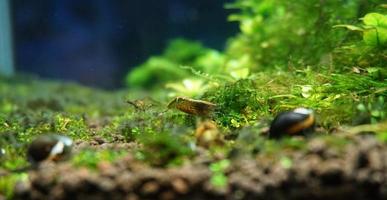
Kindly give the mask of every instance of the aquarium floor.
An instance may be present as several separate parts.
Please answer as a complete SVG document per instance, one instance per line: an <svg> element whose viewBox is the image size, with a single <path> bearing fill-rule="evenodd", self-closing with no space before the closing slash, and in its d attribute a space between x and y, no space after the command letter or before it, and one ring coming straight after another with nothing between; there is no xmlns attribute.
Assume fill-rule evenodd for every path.
<svg viewBox="0 0 387 200"><path fill-rule="evenodd" d="M258 153L256 158L240 156L232 160L231 167L225 172L229 178L228 185L220 188L214 187L209 181L212 173L207 166L210 161L203 150L190 164L179 167L165 168L152 168L138 161L129 155L119 159L112 163L106 162L99 163L96 169L92 170L82 167L78 168L66 163L55 164L49 163L42 164L37 170L29 172L31 181L17 184L15 199L163 199L293 199L387 199L387 147L370 136L356 136L352 138L353 143L346 145L344 149L340 150L328 147L324 140L316 138L307 142L307 148L303 151L288 152L287 156L293 159L293 166L285 166L271 157L261 157ZM126 143L116 144L106 143L97 138L97 141L78 143L76 149L89 148L126 148L136 148L136 144Z"/></svg>
<svg viewBox="0 0 387 200"><path fill-rule="evenodd" d="M148 94L126 90L114 92L103 91L71 84L22 78L16 79L0 79L0 147L6 149L7 153L0 158L0 172L17 169L28 165L25 153L29 143L37 136L47 133L57 133L67 135L75 141L71 159L58 163L46 162L26 172L0 177L0 198L19 199L126 199L130 200L143 199L255 199L387 199L387 164L386 121L375 125L379 130L365 129L349 134L354 127L346 126L327 112L325 118L335 122L332 126L318 125L318 131L310 137L293 137L287 140L270 140L260 134L262 128L267 128L268 121L262 120L265 127L260 126L260 118L251 119L259 124L236 128L230 126L219 127L219 132L223 135L243 132L254 138L246 141L232 138L221 145L217 144L208 149L199 147L191 148L192 154L184 153L189 143L195 143L195 130L199 119L176 110L165 111L169 99L166 94L160 104L152 101L150 106L139 104L137 107L127 103L128 99L135 102ZM238 90L249 84L235 84L239 87L222 89L225 94L230 89L236 97L252 93L248 87L241 95ZM161 163L145 157L140 151L148 151L162 158ZM229 166L214 172L213 165L223 161L229 162ZM340 117L342 107L332 104L332 113ZM262 112L270 116L274 115L262 107ZM176 136L181 136L181 141L175 141ZM228 115L229 119L240 115ZM254 145L253 151L248 145Z"/></svg>

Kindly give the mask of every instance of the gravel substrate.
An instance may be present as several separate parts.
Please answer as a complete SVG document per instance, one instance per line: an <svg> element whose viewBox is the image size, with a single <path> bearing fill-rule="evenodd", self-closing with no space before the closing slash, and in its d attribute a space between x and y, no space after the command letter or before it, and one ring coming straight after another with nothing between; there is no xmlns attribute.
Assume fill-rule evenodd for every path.
<svg viewBox="0 0 387 200"><path fill-rule="evenodd" d="M210 184L211 172L208 166L208 162L193 162L177 168L151 168L129 156L120 159L113 163L101 162L95 170L72 166L68 163L55 164L51 163L44 163L39 169L29 172L29 181L17 184L15 198L24 200L31 199L125 199L129 200L144 199L188 199L193 200L216 199L347 199L355 200L360 199L387 199L387 145L379 142L371 136L357 136L352 143L345 146L341 149L332 148L321 139L313 139L308 142L308 148L297 151L289 151L280 152L281 155L264 155L258 154L254 157L245 158L241 156L232 160L232 164L225 173L228 177L228 183L225 187L217 188ZM291 159L291 165L284 165L279 158L285 156Z"/></svg>

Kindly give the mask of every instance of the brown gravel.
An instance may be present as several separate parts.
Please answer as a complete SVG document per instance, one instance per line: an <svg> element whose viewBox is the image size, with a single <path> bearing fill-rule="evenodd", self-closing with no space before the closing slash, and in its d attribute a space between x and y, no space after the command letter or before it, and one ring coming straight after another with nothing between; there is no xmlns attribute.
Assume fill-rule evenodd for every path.
<svg viewBox="0 0 387 200"><path fill-rule="evenodd" d="M257 155L257 158L238 158L232 161L232 165L226 173L229 178L227 187L217 188L210 184L211 173L206 162L195 162L176 168L151 168L137 161L130 156L125 157L113 163L101 162L95 171L84 168L77 168L67 163L63 163L56 165L45 163L38 169L29 173L30 177L28 182L17 184L15 199L75 199L160 199L164 200L177 199L201 200L206 199L255 199L349 199L353 200L362 199L387 199L387 145L380 143L372 137L364 136L359 136L350 144L341 149L331 148L323 141L319 139L313 139L308 142L308 147L305 151L286 152L286 156L292 158L292 166L285 166L275 157ZM108 143L97 141L99 146L109 145L105 148L115 148Z"/></svg>

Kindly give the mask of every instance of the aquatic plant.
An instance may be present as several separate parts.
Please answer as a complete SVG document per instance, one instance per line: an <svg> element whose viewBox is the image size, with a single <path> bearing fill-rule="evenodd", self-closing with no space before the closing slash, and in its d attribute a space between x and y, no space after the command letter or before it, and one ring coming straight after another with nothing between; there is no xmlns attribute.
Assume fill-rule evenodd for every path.
<svg viewBox="0 0 387 200"><path fill-rule="evenodd" d="M126 82L129 87L137 87L151 89L151 88L164 87L165 84L169 82L176 82L188 77L192 76L191 70L190 70L183 66L188 66L194 70L206 73L215 74L221 72L224 58L220 52L205 47L198 42L190 41L182 39L175 39L170 42L162 54L158 56L154 56L150 58L143 64L129 72L126 78Z"/></svg>
<svg viewBox="0 0 387 200"><path fill-rule="evenodd" d="M72 163L77 167L86 167L90 169L95 169L97 168L99 163L104 162L112 162L128 154L128 152L122 150L118 151L104 150L97 150L86 149L73 157L71 160L71 164Z"/></svg>
<svg viewBox="0 0 387 200"><path fill-rule="evenodd" d="M321 1L317 0L292 2L286 1L265 0L261 1L245 0L239 0L226 6L228 9L236 9L239 11L229 17L229 21L239 21L241 33L236 36L230 43L228 47L227 54L232 62L239 62L240 65L249 66L251 70L256 71L263 69L272 69L277 67L282 68L294 66L318 65L319 63L323 63L327 56L346 39L346 33L332 29L332 26L339 24L346 24L363 15L368 11L379 5L383 1L369 1L365 2L360 0L350 1L337 1L333 0Z"/></svg>
<svg viewBox="0 0 387 200"><path fill-rule="evenodd" d="M228 181L228 177L226 175L226 171L229 167L231 163L230 160L225 159L212 163L211 163L209 167L212 173L212 175L210 179L210 183L215 187L219 188L223 188L227 186Z"/></svg>
<svg viewBox="0 0 387 200"><path fill-rule="evenodd" d="M387 45L387 16L379 13L368 13L362 18L360 19L363 21L364 25L361 27L356 26L352 25L337 25L333 27L344 27L352 31L358 31L362 32L363 36L363 40L365 44L370 46L372 47L376 47L378 48Z"/></svg>
<svg viewBox="0 0 387 200"><path fill-rule="evenodd" d="M181 136L176 135L166 132L147 132L142 134L138 137L138 141L143 145L141 149L135 154L137 158L146 162L153 166L161 167L181 165L184 161L186 159L193 155L193 151L184 140Z"/></svg>
<svg viewBox="0 0 387 200"><path fill-rule="evenodd" d="M164 58L160 57L152 57L142 65L137 67L131 72L128 75L126 80L128 86L133 87L141 87L145 88L158 87L162 87L166 82L174 80L179 80L185 77L188 77L189 73L179 68L179 65Z"/></svg>

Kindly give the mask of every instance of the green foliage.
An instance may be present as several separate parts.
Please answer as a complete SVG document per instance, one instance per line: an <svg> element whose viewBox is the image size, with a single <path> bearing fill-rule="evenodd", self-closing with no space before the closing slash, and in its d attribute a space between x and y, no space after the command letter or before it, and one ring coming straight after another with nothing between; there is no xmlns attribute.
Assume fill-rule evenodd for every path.
<svg viewBox="0 0 387 200"><path fill-rule="evenodd" d="M57 113L50 111L29 111L19 111L11 114L7 117L5 117L5 123L0 124L0 132L6 133L10 133L15 134L14 138L17 138L21 141L29 141L32 136L36 136L45 133L60 133L68 135L74 138L80 138L87 139L89 136L89 132L86 125L84 121L80 116Z"/></svg>
<svg viewBox="0 0 387 200"><path fill-rule="evenodd" d="M183 78L188 76L188 72L184 71L185 70L179 68L179 65L169 60L162 57L152 57L142 65L137 67L131 72L127 75L127 81L128 86L133 87L141 87L146 88L157 87L161 87L165 82L179 80Z"/></svg>
<svg viewBox="0 0 387 200"><path fill-rule="evenodd" d="M182 67L185 66L190 66L194 70L206 73L215 74L221 72L224 59L223 55L217 51L205 47L198 42L190 41L182 39L176 39L171 41L165 50L162 55L149 58L146 62L129 72L126 78L126 82L129 87L137 87L150 89L151 88L162 88L166 83L179 81L192 75L190 71Z"/></svg>
<svg viewBox="0 0 387 200"><path fill-rule="evenodd" d="M249 79L243 79L232 83L227 84L219 88L214 88L206 93L203 97L208 100L217 104L217 110L215 114L216 115L215 119L221 124L225 126L238 127L242 124L246 123L248 120L255 119L256 115L255 116L254 112L263 107L258 103L259 95L256 89L253 81Z"/></svg>
<svg viewBox="0 0 387 200"><path fill-rule="evenodd" d="M128 154L128 152L122 150L118 151L110 150L93 150L89 149L91 150L86 150L82 151L71 159L71 161L74 165L79 167L84 166L91 169L96 169L99 163L102 162L112 162L115 160Z"/></svg>
<svg viewBox="0 0 387 200"><path fill-rule="evenodd" d="M363 19L363 21L365 25L365 29L363 35L363 39L367 45L368 45L376 47L383 46L387 47L387 15L383 15L378 13L370 13L366 15L365 15Z"/></svg>
<svg viewBox="0 0 387 200"><path fill-rule="evenodd" d="M362 18L363 22L363 26L347 25L349 24L333 26L336 27L343 27L352 31L361 32L363 36L363 41L361 42L355 39L347 41L346 44L336 48L333 54L333 62L336 66L340 66L341 69L352 68L360 72L360 70L370 73L380 72L375 78L382 81L386 76L385 64L387 61L386 55L387 51L386 47L387 43L387 15L373 12L367 14Z"/></svg>
<svg viewBox="0 0 387 200"><path fill-rule="evenodd" d="M206 54L207 49L200 43L199 42L184 40L186 39L175 39L170 42L168 46L165 50L163 54L164 57L169 60L182 65L189 65L193 63L197 58Z"/></svg>
<svg viewBox="0 0 387 200"><path fill-rule="evenodd" d="M210 180L210 183L215 187L220 188L224 188L228 183L228 178L225 173L226 173L226 171L229 167L231 163L230 160L225 159L217 162L211 163L209 167L212 173Z"/></svg>
<svg viewBox="0 0 387 200"><path fill-rule="evenodd" d="M382 93L386 94L386 91L381 90L381 91L378 89L382 89L387 86L387 84L383 82L373 80L373 78L366 76L354 74L331 74L329 78L331 82L331 83L330 87L327 87L327 91L325 92L348 93L353 93L356 95L368 95L376 93Z"/></svg>
<svg viewBox="0 0 387 200"><path fill-rule="evenodd" d="M385 143L386 145L387 143L387 131L383 132L377 134L377 139L380 141Z"/></svg>
<svg viewBox="0 0 387 200"><path fill-rule="evenodd" d="M173 135L170 133L164 132L160 132L156 133L151 131L143 133L138 137L138 141L143 145L140 151L136 154L138 158L143 160L154 166L161 167L179 165L183 163L185 159L194 154L193 153L192 149L189 147L187 142L181 136L177 135Z"/></svg>
<svg viewBox="0 0 387 200"><path fill-rule="evenodd" d="M368 13L362 18L364 25L361 27L356 26L352 25L337 25L333 27L343 27L348 29L352 31L359 31L363 33L363 41L368 45L372 47L382 47L387 45L387 15L385 15L378 13Z"/></svg>
<svg viewBox="0 0 387 200"><path fill-rule="evenodd" d="M237 62L242 66L248 66L254 71L265 68L272 68L276 66L283 68L289 65L316 65L324 61L325 56L334 50L345 38L346 33L332 29L333 25L348 23L354 20L363 14L365 8L369 9L374 7L382 1L369 1L365 2L360 0L349 1L339 0L328 0L324 1L316 0L304 1L266 0L261 1L245 0L237 0L236 2L228 5L228 8L238 9L239 12L230 16L229 20L239 22L241 33L230 42L227 54L232 62ZM373 31L368 34L374 34Z"/></svg>
<svg viewBox="0 0 387 200"><path fill-rule="evenodd" d="M359 101L376 101L381 96L386 96L386 85L385 81L380 81L369 74L365 75L351 73L347 74L333 74L323 68L319 74L309 68L306 69L287 72L268 72L256 73L249 79L240 80L233 83L228 83L223 86L212 88L205 93L202 98L206 99L218 105L214 119L220 124L229 128L232 127L237 128L253 124L259 119L266 119L271 118L281 111L290 110L299 107L306 107L314 109L317 113L319 123L325 127L333 127L341 124L352 123L354 118L359 114L356 111L356 106ZM378 110L385 108L378 106Z"/></svg>
<svg viewBox="0 0 387 200"><path fill-rule="evenodd" d="M15 186L17 182L22 181L24 181L28 180L28 177L26 173L21 173L19 174L13 174L8 176L2 177L0 177L0 194L5 195L6 198L8 199L12 199L13 197L14 186Z"/></svg>
<svg viewBox="0 0 387 200"><path fill-rule="evenodd" d="M195 123L195 119L191 117L181 113L165 112L166 107L161 109L151 108L145 111L137 112L133 112L129 111L128 114L123 115L114 117L109 124L104 127L99 133L105 137L110 139L116 135L121 135L126 142L131 142L135 141L139 138L141 138L144 134L160 132L171 132L171 130L173 134L178 134L181 132L188 132Z"/></svg>
<svg viewBox="0 0 387 200"><path fill-rule="evenodd" d="M245 127L238 133L240 133L236 141L236 145L234 147L234 152L244 155L251 155L249 154L275 157L277 161L278 159L283 167L287 168L292 166L292 158L287 156L289 152L296 152L307 151L309 146L308 142L311 140L318 140L329 146L329 148L340 151L345 149L343 148L352 142L349 139L332 134L320 133L316 134L308 138L288 137L284 137L279 140L269 140L265 135L261 135L257 130L258 127Z"/></svg>
<svg viewBox="0 0 387 200"><path fill-rule="evenodd" d="M6 154L1 158L1 162L2 160L0 167L9 170L13 170L18 169L21 167L27 166L28 164L27 160L26 159L26 155L23 153L24 149L25 148L13 149L16 147L12 146L10 146L2 145L5 146L5 150Z"/></svg>
<svg viewBox="0 0 387 200"><path fill-rule="evenodd" d="M293 163L292 159L286 156L285 156L280 159L280 163L282 167L288 169L292 167Z"/></svg>
<svg viewBox="0 0 387 200"><path fill-rule="evenodd" d="M184 79L181 83L179 82L172 83L166 84L166 88L172 89L174 91L168 94L172 97L175 96L181 96L192 97L197 96L204 92L207 88L208 90L208 84L204 84L206 83L202 80L200 79Z"/></svg>
<svg viewBox="0 0 387 200"><path fill-rule="evenodd" d="M383 121L387 119L386 113L387 107L385 103L385 97L381 96L377 97L379 98L371 98L367 101L358 104L356 108L357 108L357 114L355 118L354 119L354 124L367 124L371 123L372 124L376 124Z"/></svg>
<svg viewBox="0 0 387 200"><path fill-rule="evenodd" d="M306 141L299 138L287 137L286 137L279 141L271 140L267 140L262 143L262 146L256 146L254 150L261 153L267 154L278 155L278 152L285 151L285 150L290 151L302 150L305 149L306 145Z"/></svg>

